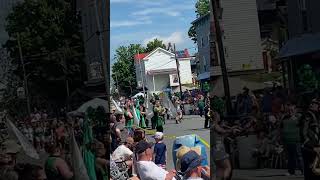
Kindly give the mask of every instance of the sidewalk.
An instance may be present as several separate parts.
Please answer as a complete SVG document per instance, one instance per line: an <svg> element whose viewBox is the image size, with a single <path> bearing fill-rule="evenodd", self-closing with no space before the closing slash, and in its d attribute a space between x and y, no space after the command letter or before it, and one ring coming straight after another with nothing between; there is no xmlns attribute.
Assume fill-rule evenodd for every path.
<svg viewBox="0 0 320 180"><path fill-rule="evenodd" d="M300 176L285 176L285 175L287 172L287 170L283 169L261 169L243 170L237 169L233 171L233 176L232 180L302 180L304 179L303 176L299 175Z"/></svg>

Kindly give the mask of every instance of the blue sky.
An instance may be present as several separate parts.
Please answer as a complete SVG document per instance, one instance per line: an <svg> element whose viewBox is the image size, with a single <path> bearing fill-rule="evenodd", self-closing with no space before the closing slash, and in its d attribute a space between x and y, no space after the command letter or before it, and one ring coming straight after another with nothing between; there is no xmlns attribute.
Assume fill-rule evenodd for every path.
<svg viewBox="0 0 320 180"><path fill-rule="evenodd" d="M190 53L196 52L196 44L189 38L187 33L192 21L196 19L195 9L194 7L196 0L111 0L111 15L110 19L111 21L110 25L111 29L110 37L111 49L111 61L112 63L115 52L118 46L138 43L144 45L149 41L155 38L161 39L167 44L168 42L175 43L178 50L188 48Z"/></svg>

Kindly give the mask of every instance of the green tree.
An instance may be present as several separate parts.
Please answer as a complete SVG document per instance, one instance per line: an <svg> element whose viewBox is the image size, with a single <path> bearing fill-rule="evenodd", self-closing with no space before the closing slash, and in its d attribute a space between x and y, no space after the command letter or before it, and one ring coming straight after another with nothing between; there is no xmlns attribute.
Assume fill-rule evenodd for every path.
<svg viewBox="0 0 320 180"><path fill-rule="evenodd" d="M210 3L209 5L210 1L208 0L198 0L196 4L195 3L195 7L196 11L195 9L196 17L198 18L207 14L208 12L209 14L210 8ZM194 42L195 43L197 42L196 31L195 32L195 27L193 24L189 29L188 34L189 38L191 38Z"/></svg>
<svg viewBox="0 0 320 180"><path fill-rule="evenodd" d="M119 92L128 95L130 95L134 89L136 89L137 85L136 80L136 76L134 55L138 53L144 53L146 49L139 44L132 44L128 46L120 46L116 51L115 58L116 62L113 64L112 71L112 77L113 79L118 81Z"/></svg>
<svg viewBox="0 0 320 180"><path fill-rule="evenodd" d="M26 0L22 3L19 3L6 18L7 23L6 28L10 38L4 46L9 50L12 60L12 64L17 66L15 73L20 79L23 79L22 68L19 56L18 41L18 34L23 54L30 93L31 97L44 100L57 105L64 105L66 98L66 79L69 83L70 91L80 86L84 76L82 71L85 66L83 62L84 53L83 44L80 31L80 18L72 9L70 0Z"/></svg>
<svg viewBox="0 0 320 180"><path fill-rule="evenodd" d="M166 47L165 43L164 45L162 40L158 40L157 38L152 41L148 42L146 49L146 52L150 52L159 47L163 48L164 50Z"/></svg>

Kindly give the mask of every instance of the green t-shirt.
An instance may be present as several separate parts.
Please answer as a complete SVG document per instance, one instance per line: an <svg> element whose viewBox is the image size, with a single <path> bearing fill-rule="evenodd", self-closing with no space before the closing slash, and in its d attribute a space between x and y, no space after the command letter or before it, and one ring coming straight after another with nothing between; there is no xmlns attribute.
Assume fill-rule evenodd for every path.
<svg viewBox="0 0 320 180"><path fill-rule="evenodd" d="M203 100L199 100L198 104L198 108L203 110L205 106L205 102Z"/></svg>
<svg viewBox="0 0 320 180"><path fill-rule="evenodd" d="M290 143L288 144L295 143L299 143L300 141L300 134L299 121L299 117L301 116L296 115L295 116L289 117L284 118L282 124L282 135L284 143Z"/></svg>

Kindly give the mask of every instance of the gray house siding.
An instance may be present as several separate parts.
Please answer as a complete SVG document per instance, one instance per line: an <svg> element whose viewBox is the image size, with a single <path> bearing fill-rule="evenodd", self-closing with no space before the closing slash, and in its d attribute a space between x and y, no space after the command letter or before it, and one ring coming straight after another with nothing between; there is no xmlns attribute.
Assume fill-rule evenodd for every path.
<svg viewBox="0 0 320 180"><path fill-rule="evenodd" d="M200 68L199 71L200 74L207 72L209 72L210 64L210 41L209 37L210 33L210 17L211 16L207 15L206 16L202 18L198 21L195 24L196 28L197 40L198 49L199 57Z"/></svg>
<svg viewBox="0 0 320 180"><path fill-rule="evenodd" d="M320 32L320 25L319 21L320 13L319 9L320 7L320 0L306 0L307 12L308 19L309 23L308 23L310 27L311 32L315 33Z"/></svg>
<svg viewBox="0 0 320 180"><path fill-rule="evenodd" d="M302 0L292 0L288 1L288 12L289 16L288 17L288 21L289 37L292 38L301 35L303 32L302 11L301 13L300 1Z"/></svg>

